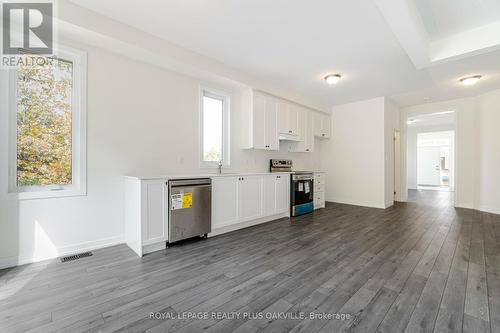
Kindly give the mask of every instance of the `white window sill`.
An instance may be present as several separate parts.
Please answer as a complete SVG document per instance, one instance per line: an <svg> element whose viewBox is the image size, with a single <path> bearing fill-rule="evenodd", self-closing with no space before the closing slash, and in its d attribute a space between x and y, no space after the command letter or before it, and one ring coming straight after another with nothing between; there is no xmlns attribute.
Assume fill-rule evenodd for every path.
<svg viewBox="0 0 500 333"><path fill-rule="evenodd" d="M71 197L82 196L86 196L86 190L76 189L68 189L66 190L43 191L35 192L11 192L3 195L3 198L7 200L32 200L39 199L56 198Z"/></svg>
<svg viewBox="0 0 500 333"><path fill-rule="evenodd" d="M200 167L200 169L217 169L220 167L216 164L201 164ZM222 168L222 170L230 170L232 169L230 165L224 165L223 163Z"/></svg>

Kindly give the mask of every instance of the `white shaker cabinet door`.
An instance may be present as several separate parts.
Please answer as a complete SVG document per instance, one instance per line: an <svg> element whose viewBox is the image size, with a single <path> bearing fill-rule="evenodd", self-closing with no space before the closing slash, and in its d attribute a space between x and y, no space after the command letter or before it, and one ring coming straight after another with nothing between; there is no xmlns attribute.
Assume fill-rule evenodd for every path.
<svg viewBox="0 0 500 333"><path fill-rule="evenodd" d="M276 214L283 213L289 211L290 207L290 174L281 174L276 181Z"/></svg>
<svg viewBox="0 0 500 333"><path fill-rule="evenodd" d="M266 101L266 97L259 94L254 94L253 99L253 148L258 149L267 149L267 141L266 143L267 135L267 126Z"/></svg>
<svg viewBox="0 0 500 333"><path fill-rule="evenodd" d="M216 229L222 227L238 223L239 214L238 189L240 177L217 177L212 180L212 229Z"/></svg>
<svg viewBox="0 0 500 333"><path fill-rule="evenodd" d="M142 183L142 211L144 223L142 225L142 245L147 245L167 240L168 234L167 224L168 218L168 210L167 187L165 181L147 181Z"/></svg>
<svg viewBox="0 0 500 333"><path fill-rule="evenodd" d="M239 180L238 192L239 202L239 222L244 222L252 220L257 219L263 216L262 193L263 195L263 178L265 177L258 175L260 176L245 176L237 177Z"/></svg>

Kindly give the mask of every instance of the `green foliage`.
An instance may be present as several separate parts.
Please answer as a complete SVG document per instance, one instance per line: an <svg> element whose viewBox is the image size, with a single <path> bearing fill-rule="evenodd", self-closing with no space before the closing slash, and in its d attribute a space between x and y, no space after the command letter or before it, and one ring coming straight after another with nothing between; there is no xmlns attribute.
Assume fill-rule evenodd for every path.
<svg viewBox="0 0 500 333"><path fill-rule="evenodd" d="M25 66L20 66L17 79L17 104L18 108L17 119L17 186L42 185L63 185L72 183L72 123L71 102L72 80L72 63L63 60L47 59L47 63L43 65Z"/></svg>
<svg viewBox="0 0 500 333"><path fill-rule="evenodd" d="M204 161L210 161L217 162L221 160L222 159L222 155L221 151L216 149L212 147L210 150L204 152Z"/></svg>

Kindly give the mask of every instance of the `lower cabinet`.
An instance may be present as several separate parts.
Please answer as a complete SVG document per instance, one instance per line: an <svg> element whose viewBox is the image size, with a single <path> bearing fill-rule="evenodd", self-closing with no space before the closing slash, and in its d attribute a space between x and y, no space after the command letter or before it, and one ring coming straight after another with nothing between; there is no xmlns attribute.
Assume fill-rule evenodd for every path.
<svg viewBox="0 0 500 333"><path fill-rule="evenodd" d="M289 198L290 174L284 173L275 173L277 174L222 176L212 177L212 231L219 229L221 233L228 230L222 228L243 223L243 226L259 223L289 214ZM126 244L140 256L152 252L164 249L168 240L168 192L167 179L144 179L129 177L125 177L125 234Z"/></svg>
<svg viewBox="0 0 500 333"><path fill-rule="evenodd" d="M263 189L263 176L244 176L238 177L239 184L238 188L239 206L239 222L244 222L254 220L259 218L263 216L262 203L263 197L262 193Z"/></svg>
<svg viewBox="0 0 500 333"><path fill-rule="evenodd" d="M168 239L168 207L167 202L168 191L166 179L143 180L132 178L125 178L125 236L127 245L140 256L146 253L161 249L165 247L165 243Z"/></svg>
<svg viewBox="0 0 500 333"><path fill-rule="evenodd" d="M278 180L276 182L276 193L277 191L276 200L276 211L273 213L277 214L290 212L290 174L284 174L279 176Z"/></svg>
<svg viewBox="0 0 500 333"><path fill-rule="evenodd" d="M267 215L271 215L283 213L290 211L290 202L289 198L290 186L290 174L281 174L279 175L268 175L264 176L264 213Z"/></svg>
<svg viewBox="0 0 500 333"><path fill-rule="evenodd" d="M233 224L238 223L239 219L239 213L238 209L239 205L239 177L218 177L212 179L212 229L218 228Z"/></svg>
<svg viewBox="0 0 500 333"><path fill-rule="evenodd" d="M233 176L215 177L212 180L212 230L240 223L253 221L263 218L280 214L285 214L289 212L289 192L290 174L285 174Z"/></svg>
<svg viewBox="0 0 500 333"><path fill-rule="evenodd" d="M315 172L314 175L314 209L324 208L325 206L325 197L326 177L326 173L322 172Z"/></svg>

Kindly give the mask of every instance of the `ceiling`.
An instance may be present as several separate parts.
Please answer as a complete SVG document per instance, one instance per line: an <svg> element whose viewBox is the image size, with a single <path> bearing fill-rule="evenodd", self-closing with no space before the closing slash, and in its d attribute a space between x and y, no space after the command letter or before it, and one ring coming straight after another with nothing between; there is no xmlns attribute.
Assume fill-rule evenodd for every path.
<svg viewBox="0 0 500 333"><path fill-rule="evenodd" d="M495 0L414 0L431 39L438 39L496 22L500 20L500 1Z"/></svg>
<svg viewBox="0 0 500 333"><path fill-rule="evenodd" d="M440 112L425 114L420 114L413 116L409 115L407 120L411 120L407 127L414 128L428 127L439 126L453 126L455 122L455 116L454 112L446 111L442 111L444 112Z"/></svg>
<svg viewBox="0 0 500 333"><path fill-rule="evenodd" d="M500 87L500 49L417 69L410 52L377 2L385 0L316 0L310 1L270 0L169 0L121 0L118 7L115 0L70 0L76 4L210 58L215 59L231 67L253 75L272 84L301 93L325 105L336 105L381 96L389 96L402 106L420 104L425 100L435 101L474 95ZM496 0L409 0L415 2L429 35L440 36L498 19ZM462 87L457 81L461 76L481 73L486 77L475 87ZM485 4L474 12L474 22L466 22L460 17L464 10L469 11L468 3ZM328 73L340 73L344 76L337 86L329 86L321 79ZM428 50L420 50L424 55Z"/></svg>

